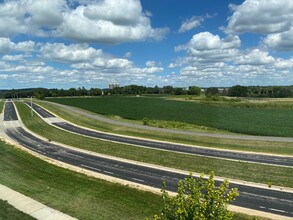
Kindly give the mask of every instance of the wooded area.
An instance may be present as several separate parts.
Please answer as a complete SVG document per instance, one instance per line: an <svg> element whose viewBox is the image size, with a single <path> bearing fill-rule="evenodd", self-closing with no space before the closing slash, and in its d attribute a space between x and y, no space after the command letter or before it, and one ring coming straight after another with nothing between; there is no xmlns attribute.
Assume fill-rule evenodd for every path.
<svg viewBox="0 0 293 220"><path fill-rule="evenodd" d="M43 99L46 97L56 97L89 96L112 95L141 95L145 94L180 95L197 95L204 94L207 96L215 96L219 95L237 97L257 97L280 98L293 97L293 86L245 86L237 85L230 87L225 88L221 87L221 88L216 87L202 88L195 86L191 86L183 88L181 87L166 86L160 87L156 86L154 87L150 87L134 85L127 85L129 86L118 87L111 89L107 89L93 88L87 89L84 87L80 88L60 89L32 88L24 89L0 90L0 96L3 98L21 98L34 97L39 99Z"/></svg>

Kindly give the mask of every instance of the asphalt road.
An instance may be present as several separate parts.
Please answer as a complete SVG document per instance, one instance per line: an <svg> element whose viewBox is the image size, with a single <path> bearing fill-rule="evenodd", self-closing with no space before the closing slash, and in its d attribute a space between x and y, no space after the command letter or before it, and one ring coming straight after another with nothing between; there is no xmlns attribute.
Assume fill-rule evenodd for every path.
<svg viewBox="0 0 293 220"><path fill-rule="evenodd" d="M59 122L51 123L54 125L65 130L79 134L104 140L108 140L126 144L130 144L143 147L152 148L190 154L204 156L241 161L258 163L267 164L293 167L293 157L279 156L272 156L259 154L243 153L232 151L215 150L213 149L186 146L182 145L158 142L154 141L119 136L111 134L106 134L101 132L85 129L63 121L65 122ZM35 104L32 104L33 108L41 117L46 118L54 118L55 116L50 113L43 108ZM26 103L29 105L31 103Z"/></svg>
<svg viewBox="0 0 293 220"><path fill-rule="evenodd" d="M13 121L18 120L17 116L13 103L11 101L7 101L5 107L4 121Z"/></svg>
<svg viewBox="0 0 293 220"><path fill-rule="evenodd" d="M29 133L21 127L10 127L5 129L6 134L11 138L23 146L38 153L57 160L79 167L99 173L141 184L158 188L161 188L162 181L165 181L167 185L167 189L171 191L176 191L178 180L186 177L186 175L138 165L91 155L63 147L38 138ZM265 189L237 184L230 184L230 187L237 187L240 193L240 195L233 204L238 206L274 213L280 215L293 217L293 193ZM4 113L4 119L12 119L17 120L17 116L14 111L15 111L13 104L7 101ZM220 185L220 182L216 180L216 185Z"/></svg>

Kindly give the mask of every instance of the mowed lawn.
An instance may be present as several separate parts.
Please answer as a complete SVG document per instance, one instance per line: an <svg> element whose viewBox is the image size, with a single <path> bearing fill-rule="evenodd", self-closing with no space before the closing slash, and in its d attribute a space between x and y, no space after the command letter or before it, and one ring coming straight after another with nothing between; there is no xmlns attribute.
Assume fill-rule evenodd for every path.
<svg viewBox="0 0 293 220"><path fill-rule="evenodd" d="M104 115L116 115L126 119L137 120L142 120L145 118L155 120L177 121L192 124L220 129L243 134L293 137L293 110L277 109L245 108L226 106L218 106L196 103L171 100L166 100L161 97L142 97L120 96L105 96L107 97L89 98L51 98L46 100L58 103L78 107L96 113Z"/></svg>

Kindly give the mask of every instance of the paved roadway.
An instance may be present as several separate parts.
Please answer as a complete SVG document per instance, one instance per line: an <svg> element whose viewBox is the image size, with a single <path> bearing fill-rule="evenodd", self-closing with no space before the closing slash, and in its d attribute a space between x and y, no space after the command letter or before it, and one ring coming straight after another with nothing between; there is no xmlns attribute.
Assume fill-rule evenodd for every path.
<svg viewBox="0 0 293 220"><path fill-rule="evenodd" d="M9 127L4 129L8 136L23 146L38 153L57 160L79 167L99 173L141 184L158 188L161 188L162 181L166 181L167 189L176 192L178 180L186 177L186 175L143 166L87 154L60 146L38 138L29 133L21 127ZM232 183L229 187L236 187L239 189L240 195L233 204L238 206L269 212L280 215L293 217L293 193L285 192L269 189L265 189L237 184ZM18 120L14 107L13 102L6 102L5 111L4 109L5 120L14 121ZM215 185L219 185L219 181L217 181Z"/></svg>
<svg viewBox="0 0 293 220"><path fill-rule="evenodd" d="M63 122L57 122L51 123L54 125L65 130L79 134L104 140L108 140L126 144L131 144L144 147L151 148L159 149L191 154L226 159L241 161L268 164L293 167L293 157L279 156L271 156L259 154L242 153L234 151L228 151L209 149L207 148L193 147L176 144L165 143L147 140L138 139L134 138L119 136L112 134L107 134L82 128L66 122ZM46 118L55 118L55 116L50 113L43 108L35 104L32 104L33 108L41 117ZM25 103L29 105L31 103Z"/></svg>

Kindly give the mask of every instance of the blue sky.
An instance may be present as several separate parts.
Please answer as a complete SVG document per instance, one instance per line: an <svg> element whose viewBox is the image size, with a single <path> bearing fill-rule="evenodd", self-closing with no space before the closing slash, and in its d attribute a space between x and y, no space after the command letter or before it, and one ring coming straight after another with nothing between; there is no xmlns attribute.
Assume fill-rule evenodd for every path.
<svg viewBox="0 0 293 220"><path fill-rule="evenodd" d="M110 82L122 85L134 84L148 86L157 86L171 85L175 87L184 87L194 85L204 87L242 85L293 85L293 0L140 0L1 0L0 5L0 89L43 87L50 88L93 87L106 88Z"/></svg>

